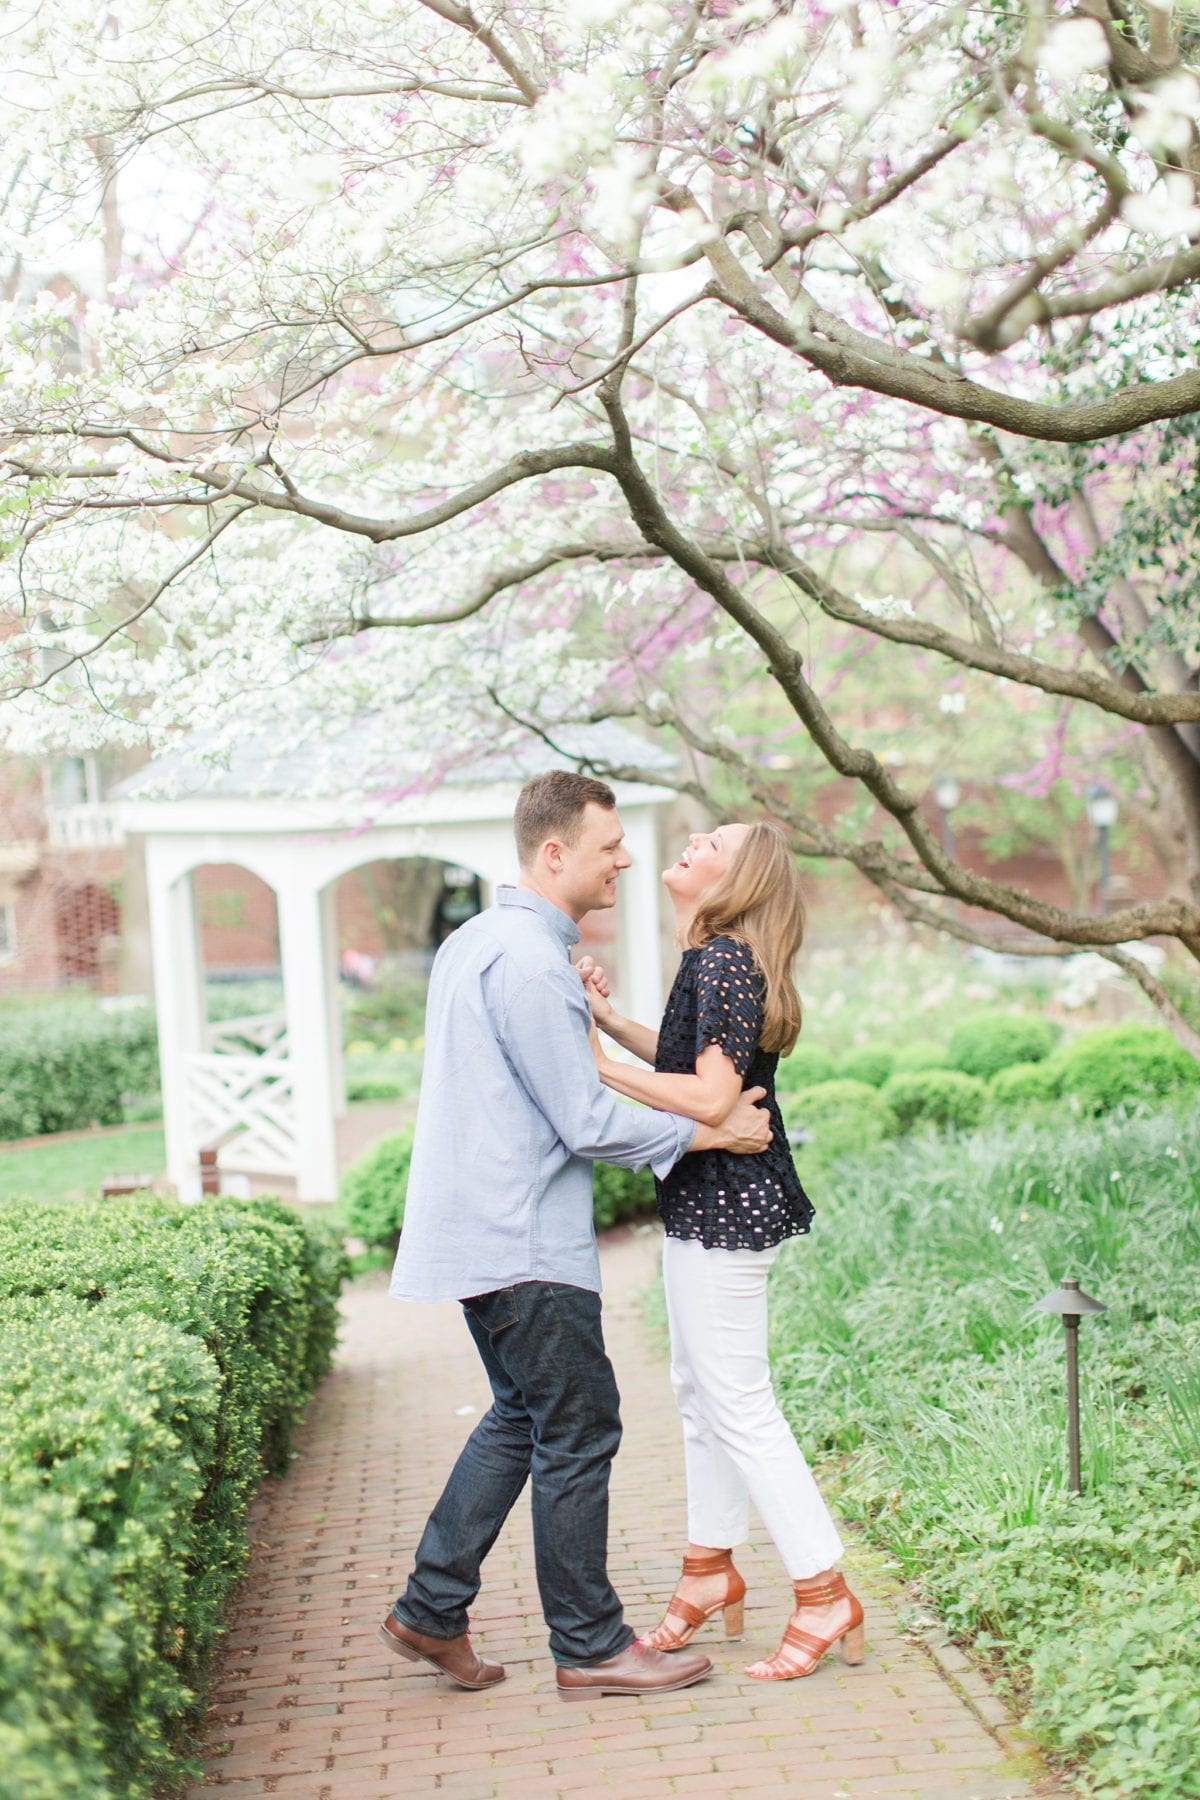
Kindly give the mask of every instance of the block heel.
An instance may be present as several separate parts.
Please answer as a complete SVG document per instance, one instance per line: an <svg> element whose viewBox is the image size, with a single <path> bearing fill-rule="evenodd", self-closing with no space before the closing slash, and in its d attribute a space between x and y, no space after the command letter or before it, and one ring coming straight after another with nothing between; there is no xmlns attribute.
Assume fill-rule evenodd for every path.
<svg viewBox="0 0 1200 1800"><path fill-rule="evenodd" d="M726 1590L722 1597L705 1608L695 1606L676 1592L660 1625L643 1640L649 1648L659 1652L672 1652L684 1649L699 1628L719 1612L723 1613L726 1639L739 1639L743 1634L745 1582L732 1564L731 1552L725 1549L706 1556L685 1556L682 1567L682 1578L695 1578L725 1574Z"/></svg>

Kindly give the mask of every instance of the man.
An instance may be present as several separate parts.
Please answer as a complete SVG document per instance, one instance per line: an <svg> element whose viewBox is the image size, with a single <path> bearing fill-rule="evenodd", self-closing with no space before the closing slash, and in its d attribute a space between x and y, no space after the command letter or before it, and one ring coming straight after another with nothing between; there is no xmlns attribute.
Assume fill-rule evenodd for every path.
<svg viewBox="0 0 1200 1800"><path fill-rule="evenodd" d="M709 1672L709 1659L692 1651L666 1655L635 1643L607 1574L608 1481L620 1436L619 1397L602 1338L599 1265L592 1222L592 1161L665 1172L688 1150L759 1151L770 1138L768 1122L751 1089L720 1128L622 1105L600 1084L589 1042L590 1016L582 984L568 957L586 912L615 905L618 874L630 865L611 788L578 774L554 770L525 784L514 817L521 885L499 889L497 904L459 927L436 956L428 1000L424 1070L403 1231L390 1292L397 1298L431 1302L459 1299L493 1391L493 1405L470 1437L425 1528L407 1586L381 1630L390 1647L410 1660L425 1660L466 1688L484 1689L505 1678L502 1666L481 1661L469 1642L467 1610L479 1590L482 1563L530 1475L537 1580L561 1695L648 1694L686 1686Z"/></svg>

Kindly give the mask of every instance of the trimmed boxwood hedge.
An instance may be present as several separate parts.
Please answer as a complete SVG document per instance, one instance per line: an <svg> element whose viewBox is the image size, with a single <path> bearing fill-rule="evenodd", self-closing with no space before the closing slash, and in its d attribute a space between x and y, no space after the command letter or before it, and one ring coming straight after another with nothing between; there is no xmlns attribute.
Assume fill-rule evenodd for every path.
<svg viewBox="0 0 1200 1800"><path fill-rule="evenodd" d="M156 1025L153 1009L145 1005L109 1012L93 1005L62 1004L6 1015L0 1039L0 1139L11 1139L122 1122L124 1095L144 1096L158 1092L159 1078Z"/></svg>
<svg viewBox="0 0 1200 1800"><path fill-rule="evenodd" d="M797 1092L832 1079L835 1073L835 1064L833 1056L820 1047L802 1042L777 1065L776 1084L778 1093Z"/></svg>
<svg viewBox="0 0 1200 1800"><path fill-rule="evenodd" d="M847 1052L837 1065L837 1077L863 1082L875 1088L881 1088L894 1071L895 1055L888 1047L869 1045L855 1048Z"/></svg>
<svg viewBox="0 0 1200 1800"><path fill-rule="evenodd" d="M982 1080L989 1080L1002 1069L1019 1064L1040 1062L1051 1054L1059 1034L1057 1026L1047 1019L1019 1013L987 1012L962 1022L952 1032L946 1056L946 1066Z"/></svg>
<svg viewBox="0 0 1200 1800"><path fill-rule="evenodd" d="M883 1102L891 1109L903 1133L925 1126L969 1130L981 1123L987 1090L983 1080L954 1070L931 1069L895 1075L885 1084L881 1092Z"/></svg>
<svg viewBox="0 0 1200 1800"><path fill-rule="evenodd" d="M342 1178L339 1195L341 1210L347 1231L370 1246L394 1247L402 1227L408 1178L414 1139L414 1128L410 1126L381 1138L355 1162Z"/></svg>
<svg viewBox="0 0 1200 1800"><path fill-rule="evenodd" d="M341 1211L347 1231L370 1246L394 1249L403 1225L405 1199L413 1144L413 1127L380 1139L347 1171L340 1188ZM593 1214L597 1230L655 1210L654 1179L648 1170L634 1171L596 1162L593 1180Z"/></svg>
<svg viewBox="0 0 1200 1800"><path fill-rule="evenodd" d="M72 1206L13 1204L0 1213L0 1794L31 1800L74 1794L93 1800L144 1800L184 1773L187 1742L228 1595L245 1562L245 1510L262 1473L286 1469L294 1427L330 1358L344 1258L338 1241L279 1202L212 1199L191 1207L139 1195L126 1201Z"/></svg>
<svg viewBox="0 0 1200 1800"><path fill-rule="evenodd" d="M1055 1057L1045 1061L1019 1063L1000 1069L988 1084L987 1107L989 1114L1005 1114L1012 1110L1023 1111L1030 1106L1051 1103L1058 1097L1060 1073Z"/></svg>
<svg viewBox="0 0 1200 1800"><path fill-rule="evenodd" d="M797 1094L783 1097L782 1112L788 1131L799 1128L810 1136L815 1149L823 1156L833 1158L852 1150L877 1143L895 1130L895 1119L876 1087L865 1082L846 1077L819 1083Z"/></svg>
<svg viewBox="0 0 1200 1800"><path fill-rule="evenodd" d="M632 1170L604 1163L595 1163L593 1171L593 1217L597 1229L604 1229L629 1219L654 1212L656 1207L656 1192L653 1176L649 1170Z"/></svg>
<svg viewBox="0 0 1200 1800"><path fill-rule="evenodd" d="M1099 1115L1125 1104L1159 1101L1173 1093L1200 1084L1200 1065L1164 1028L1136 1024L1087 1031L1063 1047L1052 1059L1060 1093L1074 1101L1083 1112Z"/></svg>

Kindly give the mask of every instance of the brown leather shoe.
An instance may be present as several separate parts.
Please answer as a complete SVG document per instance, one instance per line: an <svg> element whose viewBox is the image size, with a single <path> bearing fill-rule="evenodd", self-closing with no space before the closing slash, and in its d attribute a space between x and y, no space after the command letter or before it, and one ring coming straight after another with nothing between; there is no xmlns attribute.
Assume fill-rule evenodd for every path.
<svg viewBox="0 0 1200 1800"><path fill-rule="evenodd" d="M471 1647L469 1632L448 1640L416 1632L390 1615L380 1627L380 1635L390 1648L409 1661L424 1661L448 1676L462 1688L476 1690L488 1688L504 1680L507 1674L502 1665L483 1661Z"/></svg>
<svg viewBox="0 0 1200 1800"><path fill-rule="evenodd" d="M700 1680L711 1671L712 1663L707 1656L695 1651L678 1651L668 1654L653 1649L639 1639L626 1649L603 1663L581 1667L558 1667L557 1686L561 1698L568 1700L582 1700L609 1695L650 1695L684 1688Z"/></svg>

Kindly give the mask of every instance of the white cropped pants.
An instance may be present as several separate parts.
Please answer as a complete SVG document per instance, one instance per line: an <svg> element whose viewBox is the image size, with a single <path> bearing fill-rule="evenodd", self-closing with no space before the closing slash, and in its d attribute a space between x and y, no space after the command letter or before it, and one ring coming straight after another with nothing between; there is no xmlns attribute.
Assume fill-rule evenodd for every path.
<svg viewBox="0 0 1200 1800"><path fill-rule="evenodd" d="M750 1500L776 1545L792 1581L811 1577L836 1564L844 1548L808 1465L779 1408L772 1389L767 1348L767 1277L778 1250L706 1249L699 1241L665 1238L663 1268L671 1341L671 1380L683 1422L690 1542L714 1548L734 1547L748 1536Z"/></svg>

